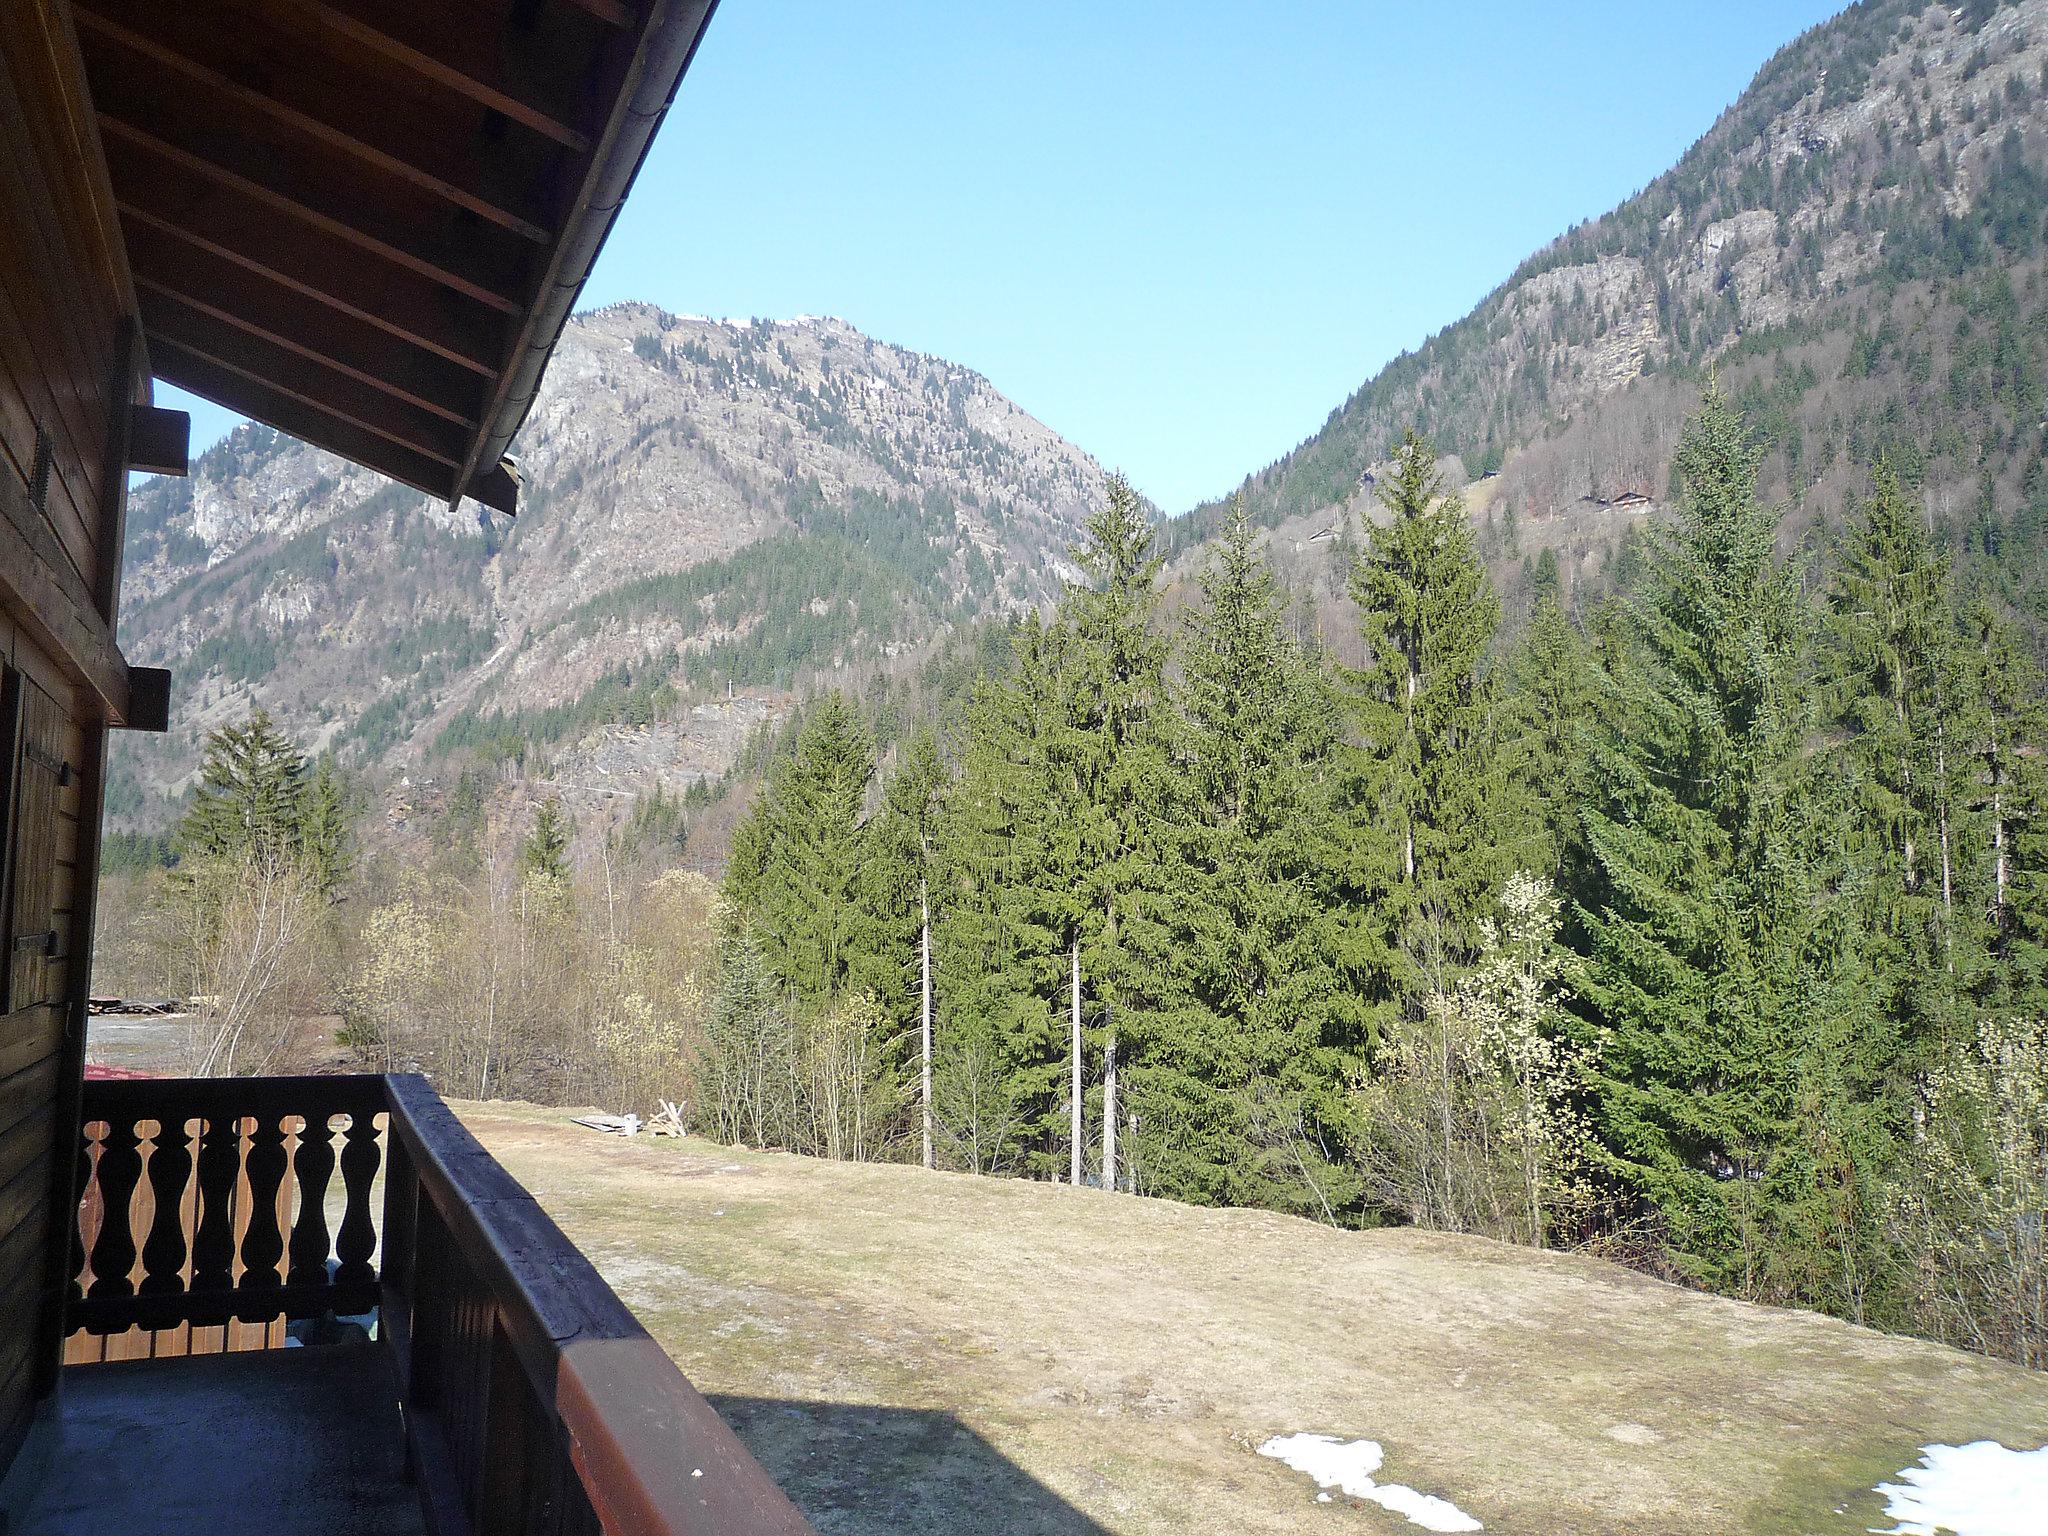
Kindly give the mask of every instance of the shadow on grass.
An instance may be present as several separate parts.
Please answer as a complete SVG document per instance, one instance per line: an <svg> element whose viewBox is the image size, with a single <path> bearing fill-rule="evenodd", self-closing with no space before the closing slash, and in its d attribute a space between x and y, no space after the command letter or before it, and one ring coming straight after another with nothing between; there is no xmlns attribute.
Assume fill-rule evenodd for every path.
<svg viewBox="0 0 2048 1536"><path fill-rule="evenodd" d="M934 1536L971 1536L999 1532L1012 1536L1110 1536L1110 1532L1015 1465L952 1414L938 1410L708 1394L709 1401L823 1536L881 1536L913 1531Z"/></svg>

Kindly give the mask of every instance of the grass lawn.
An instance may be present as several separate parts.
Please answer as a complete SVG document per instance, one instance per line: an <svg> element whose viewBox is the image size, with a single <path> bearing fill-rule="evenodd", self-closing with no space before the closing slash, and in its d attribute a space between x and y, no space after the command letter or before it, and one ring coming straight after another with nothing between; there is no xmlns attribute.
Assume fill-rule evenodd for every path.
<svg viewBox="0 0 2048 1536"><path fill-rule="evenodd" d="M1338 1495L1320 1503L1309 1479L1253 1452L1268 1437L1310 1430L1383 1443L1382 1479L1448 1498L1494 1533L1857 1532L1888 1527L1872 1485L1916 1462L1921 1444L1990 1438L2029 1448L2048 1442L2048 1376L1820 1317L1693 1294L1602 1262L1417 1231L1340 1232L1270 1213L1207 1210L1057 1186L737 1151L698 1141L624 1140L572 1126L562 1110L460 1104L462 1119L540 1199L824 1533L1331 1533L1414 1532L1397 1514Z"/></svg>

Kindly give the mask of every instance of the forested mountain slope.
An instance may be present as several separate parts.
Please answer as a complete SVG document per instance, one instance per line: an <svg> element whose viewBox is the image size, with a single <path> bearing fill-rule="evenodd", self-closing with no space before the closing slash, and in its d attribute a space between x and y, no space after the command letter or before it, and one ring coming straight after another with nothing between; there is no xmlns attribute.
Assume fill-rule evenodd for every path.
<svg viewBox="0 0 2048 1536"><path fill-rule="evenodd" d="M1882 453L2040 627L2048 617L2048 486L2039 472L2048 327L2043 290L2043 220L2048 200L2048 0L1929 7L1914 0L1866 0L1788 44L1672 170L1604 217L1577 227L1526 261L1470 314L1390 364L1334 411L1319 433L1242 485L1253 518L1303 541L1372 504L1372 477L1411 423L1461 459L1497 574L1549 549L1559 557L1564 581L1601 578L1625 533L1666 499L1678 427L1712 368L1768 444L1765 489L1792 502L1788 539L1834 519ZM1175 525L1182 549L1215 533L1220 504Z"/></svg>
<svg viewBox="0 0 2048 1536"><path fill-rule="evenodd" d="M264 703L296 737L356 765L410 763L452 748L564 754L583 742L602 760L607 727L644 726L616 766L680 784L725 769L751 726L778 711L783 694L820 672L839 676L922 646L965 620L1031 605L1057 591L1066 544L1104 484L1099 466L962 367L873 341L836 319L719 323L627 303L575 318L567 329L517 450L527 486L517 522L460 514L261 427L244 427L199 460L189 480L149 482L132 499L122 641L134 661L173 668L180 700L171 737L125 750L113 808L127 825L157 824L207 730Z"/></svg>

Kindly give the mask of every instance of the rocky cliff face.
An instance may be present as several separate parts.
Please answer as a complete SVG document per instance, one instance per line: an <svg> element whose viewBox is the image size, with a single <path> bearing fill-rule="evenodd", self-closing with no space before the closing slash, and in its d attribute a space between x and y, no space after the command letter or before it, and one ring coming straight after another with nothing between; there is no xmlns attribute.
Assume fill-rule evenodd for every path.
<svg viewBox="0 0 2048 1536"><path fill-rule="evenodd" d="M1790 43L1670 172L1604 217L1575 228L1526 262L1473 311L1370 379L1300 448L1243 483L1255 518L1290 531L1369 511L1371 470L1413 424L1462 462L1499 576L1549 550L1567 582L1612 580L1610 560L1649 502L1665 499L1678 427L1711 371L1744 407L1765 453L1765 488L1789 503L1788 540L1837 519L1881 452L1902 469L1961 547L1974 542L1987 578L2038 619L2048 619L2048 502L2038 472L2048 336L2042 262L2048 181L2048 0L1932 6L1913 0L1866 0ZM1213 532L1220 508L1204 508L1175 530L1183 548Z"/></svg>
<svg viewBox="0 0 2048 1536"><path fill-rule="evenodd" d="M679 785L724 769L746 731L808 680L918 652L965 621L1032 605L1057 590L1067 548L1104 485L1100 467L964 367L874 341L837 319L721 323L627 303L578 317L567 328L516 451L527 487L516 523L449 509L260 427L243 428L199 460L189 480L149 482L132 499L122 639L131 658L175 670L179 726L166 741L124 749L114 800L123 822L146 826L189 771L204 731L260 701L304 740L360 764L404 772L446 746L503 746L516 736L563 759L602 754L608 729L634 727L645 759Z"/></svg>

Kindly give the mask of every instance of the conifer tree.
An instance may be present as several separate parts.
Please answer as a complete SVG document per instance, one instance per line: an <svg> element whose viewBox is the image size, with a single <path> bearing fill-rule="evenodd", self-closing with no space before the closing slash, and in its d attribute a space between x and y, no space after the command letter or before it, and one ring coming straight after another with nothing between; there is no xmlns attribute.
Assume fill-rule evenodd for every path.
<svg viewBox="0 0 2048 1536"><path fill-rule="evenodd" d="M1007 672L978 681L967 711L960 768L939 824L938 873L942 891L934 934L938 1024L935 1051L942 1061L975 1062L981 1075L1000 1079L1001 1095L1018 1109L1027 1170L1079 1178L1078 1051L1070 1046L1067 1014L1078 903L1076 895L1078 844L1070 807L1054 797L1054 751L1062 705L1063 631L1047 628L1034 614L1016 625ZM944 1102L934 1108L942 1122L960 1119L962 1107Z"/></svg>
<svg viewBox="0 0 2048 1536"><path fill-rule="evenodd" d="M1956 614L1948 567L1889 465L1880 464L1846 543L1829 598L1831 650L1830 706L1844 743L1837 757L1858 798L1859 856L1874 873L1872 931L1892 951L1882 963L1898 994L1891 1004L1909 1037L1926 1046L1966 1028L1965 1003L1986 979L1989 893L1975 888L1986 866L1976 847L1983 829L1969 789L1978 692Z"/></svg>
<svg viewBox="0 0 2048 1536"><path fill-rule="evenodd" d="M873 995L903 1034L914 1021L918 1046L922 1162L934 1166L932 1086L933 1019L932 966L932 907L938 871L939 827L947 778L935 732L925 724L912 732L884 789L881 811L871 826L864 863L868 939L855 965L858 986Z"/></svg>
<svg viewBox="0 0 2048 1536"><path fill-rule="evenodd" d="M520 849L520 867L525 874L556 883L566 882L569 873L567 855L574 831L558 797L550 796L536 806L533 824Z"/></svg>
<svg viewBox="0 0 2048 1536"><path fill-rule="evenodd" d="M216 866L250 860L274 870L290 864L326 901L340 901L351 867L349 807L337 772L328 757L310 775L304 755L260 706L240 725L226 727L209 734L193 799L173 831L173 841L182 858Z"/></svg>
<svg viewBox="0 0 2048 1536"><path fill-rule="evenodd" d="M1531 859L1531 867L1548 873L1559 869L1577 838L1579 811L1583 798L1581 733L1591 725L1600 700L1597 675L1587 643L1552 589L1539 596L1524 634L1507 662L1501 727L1501 748L1511 781L1541 827L1541 851Z"/></svg>
<svg viewBox="0 0 2048 1536"><path fill-rule="evenodd" d="M353 867L349 811L345 792L331 756L324 753L305 786L302 800L300 840L305 860L319 890L331 899L339 900Z"/></svg>
<svg viewBox="0 0 2048 1536"><path fill-rule="evenodd" d="M1973 652L1973 674L1980 704L1976 715L1972 791L1979 800L1985 831L1978 845L1984 868L1975 884L1986 893L1992 971L1983 1006L2015 1014L2048 1013L2048 766L2042 751L2048 744L2048 698L2040 672L2009 624L1982 601L1972 604L1965 617L1966 640Z"/></svg>
<svg viewBox="0 0 2048 1536"><path fill-rule="evenodd" d="M1221 547L1201 577L1203 601L1188 611L1181 630L1186 722L1180 749L1188 885L1174 926L1197 1006L1154 1043L1147 1096L1152 1126L1148 1188L1178 1198L1309 1210L1347 1203L1351 1189L1330 1156L1342 1139L1343 1099L1361 1045L1344 1028L1340 978L1330 954L1328 810L1332 768L1342 734L1340 709L1316 660L1304 655L1285 624L1285 602L1272 569L1258 550L1240 498L1234 499ZM1300 1142L1277 1160L1270 1142L1274 1129Z"/></svg>
<svg viewBox="0 0 2048 1536"><path fill-rule="evenodd" d="M299 858L305 803L306 762L303 755L263 708L257 707L242 725L224 727L209 734L200 766L198 787L174 834L181 857L233 859L249 856L271 863Z"/></svg>
<svg viewBox="0 0 2048 1536"><path fill-rule="evenodd" d="M1351 836L1344 874L1351 914L1347 927L1347 961L1374 1010L1414 1010L1427 990L1446 991L1453 970L1477 952L1478 926L1507 872L1524 861L1524 820L1493 745L1492 694L1483 666L1499 620L1499 606L1471 538L1462 500L1444 486L1431 445L1410 431L1380 489L1390 518L1373 526L1352 575L1352 594L1362 610L1368 663L1344 675L1362 743L1350 756L1344 791Z"/></svg>
<svg viewBox="0 0 2048 1536"><path fill-rule="evenodd" d="M792 747L770 765L765 786L734 836L726 892L755 934L767 965L801 1003L828 1006L847 992L867 939L861 893L867 829L866 797L876 769L875 747L867 727L843 695L832 691L819 698L805 717Z"/></svg>
<svg viewBox="0 0 2048 1536"><path fill-rule="evenodd" d="M1171 848L1169 743L1172 724L1165 682L1166 642L1154 629L1160 559L1140 499L1122 475L1112 475L1104 504L1086 520L1085 539L1072 553L1086 580L1068 587L1056 622L1066 633L1058 715L1049 743L1053 802L1071 819L1077 837L1071 937L1076 961L1070 983L1094 1021L1086 1032L1099 1046L1102 1069L1102 1177L1105 1187L1119 1187L1121 1056L1161 1026L1180 1000L1165 917L1174 900L1170 887L1178 863Z"/></svg>
<svg viewBox="0 0 2048 1536"><path fill-rule="evenodd" d="M1888 1129L1883 1091L1897 1048L1871 998L1859 917L1864 892L1844 854L1846 800L1802 752L1811 717L1811 627L1794 571L1774 553L1776 518L1755 496L1756 453L1735 410L1711 387L1678 447L1679 523L1649 541L1642 589L1625 603L1608 669L1618 706L1590 735L1584 858L1575 872L1585 1000L1602 1049L1594 1111L1608 1168L1663 1221L1674 1258L1702 1279L1751 1297L1842 1298L1867 1291L1873 1179Z"/></svg>

